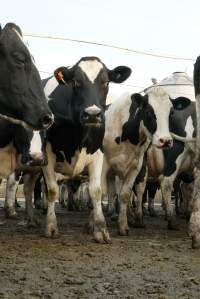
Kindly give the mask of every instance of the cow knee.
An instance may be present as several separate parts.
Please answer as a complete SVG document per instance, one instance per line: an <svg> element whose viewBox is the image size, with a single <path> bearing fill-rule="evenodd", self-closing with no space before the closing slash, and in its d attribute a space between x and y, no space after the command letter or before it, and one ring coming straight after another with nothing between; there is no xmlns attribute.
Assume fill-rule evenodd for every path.
<svg viewBox="0 0 200 299"><path fill-rule="evenodd" d="M90 186L89 189L90 195L92 199L101 199L102 193L101 187L99 186Z"/></svg>
<svg viewBox="0 0 200 299"><path fill-rule="evenodd" d="M51 185L48 189L48 200L50 201L54 201L57 197L58 199L59 193L59 189L57 184L53 184L55 185Z"/></svg>

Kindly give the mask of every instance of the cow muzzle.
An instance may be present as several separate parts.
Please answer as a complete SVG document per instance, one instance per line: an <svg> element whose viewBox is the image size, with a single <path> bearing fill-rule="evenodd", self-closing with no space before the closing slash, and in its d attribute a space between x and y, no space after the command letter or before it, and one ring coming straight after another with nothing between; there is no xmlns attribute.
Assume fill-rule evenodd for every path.
<svg viewBox="0 0 200 299"><path fill-rule="evenodd" d="M104 114L100 108L94 105L93 106L86 108L83 112L81 117L81 121L84 126L91 127L99 127L103 125L104 121Z"/></svg>
<svg viewBox="0 0 200 299"><path fill-rule="evenodd" d="M172 147L173 143L173 139L172 138L168 138L164 137L163 138L159 138L158 141L157 146L160 148L168 148Z"/></svg>
<svg viewBox="0 0 200 299"><path fill-rule="evenodd" d="M160 148L171 148L173 145L173 139L169 137L160 137L162 138L158 138L154 143L154 139L152 143L157 147Z"/></svg>

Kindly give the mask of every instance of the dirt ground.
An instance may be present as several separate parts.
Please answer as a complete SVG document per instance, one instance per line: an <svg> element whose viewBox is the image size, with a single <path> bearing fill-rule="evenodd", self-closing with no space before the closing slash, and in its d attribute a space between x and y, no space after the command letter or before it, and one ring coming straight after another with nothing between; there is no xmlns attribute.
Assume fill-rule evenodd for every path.
<svg viewBox="0 0 200 299"><path fill-rule="evenodd" d="M107 221L112 238L112 245L101 245L94 243L91 236L86 234L83 229L88 217L87 212L69 212L60 208L57 214L61 236L57 239L47 239L43 237L43 227L37 228L30 228L20 225L24 215L24 209L19 209L19 220L4 219L3 203L1 200L0 205L0 298L32 299L41 298L49 299L72 298L148 298L171 299L182 298L186 299L200 298L200 250L191 250L191 242L186 232L186 222L180 219L181 227L180 231L167 231L163 215L156 218L145 217L146 229L131 229L128 237L118 237L117 232L116 222ZM44 225L45 216L40 215Z"/></svg>

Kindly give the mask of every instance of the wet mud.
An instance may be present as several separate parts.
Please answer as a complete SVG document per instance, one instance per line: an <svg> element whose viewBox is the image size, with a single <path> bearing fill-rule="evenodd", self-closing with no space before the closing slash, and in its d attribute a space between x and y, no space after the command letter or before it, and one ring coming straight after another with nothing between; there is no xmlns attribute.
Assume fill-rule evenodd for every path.
<svg viewBox="0 0 200 299"><path fill-rule="evenodd" d="M109 245L100 245L95 243L90 235L84 233L84 226L88 218L88 212L69 212L64 209L57 208L58 225L61 233L59 239L46 239L43 234L45 221L45 216L40 214L42 225L38 228L29 228L23 225L24 213L23 209L18 210L19 219L5 219L2 206L0 212L0 298L32 299L41 298L48 299L75 298L134 298L173 299L180 298L185 299L200 298L200 251L191 249L191 241L187 234L187 225L184 219L180 219L180 231L168 231L166 223L162 214L155 218L145 217L146 228L141 229L131 228L129 236L125 237L117 236L117 223L107 220L113 243Z"/></svg>

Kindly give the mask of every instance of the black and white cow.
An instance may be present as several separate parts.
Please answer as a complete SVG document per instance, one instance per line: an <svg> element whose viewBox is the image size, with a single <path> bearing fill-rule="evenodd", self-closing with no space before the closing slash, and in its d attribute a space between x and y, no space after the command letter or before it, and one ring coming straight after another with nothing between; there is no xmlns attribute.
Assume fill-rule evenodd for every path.
<svg viewBox="0 0 200 299"><path fill-rule="evenodd" d="M93 227L94 237L97 242L109 242L110 240L101 206L101 176L103 157L102 150L102 141L104 136L105 124L105 119L104 114L106 103L106 99L110 82L121 83L129 77L131 72L130 68L122 66L109 70L101 60L96 57L82 57L72 68L62 67L58 68L55 72L55 76L44 80L44 89L45 93L49 98L49 105L54 115L55 121L53 125L47 132L47 145L46 149L48 160L48 164L43 170L47 185L48 191L48 206L46 230L46 236L53 236L58 234L57 222L54 209L55 201L59 195L59 191L56 179L56 172L61 173L71 178L77 176L87 168L89 179L89 190L93 205L93 211L91 217L91 224Z"/></svg>
<svg viewBox="0 0 200 299"><path fill-rule="evenodd" d="M112 103L106 113L106 118L105 135L103 144L104 154L104 161L102 175L102 186L103 198L108 194L107 185L107 177L111 177L111 174L118 175L121 181L120 190L120 208L118 220L120 235L126 235L129 229L127 221L127 207L134 182L139 175L138 181L136 181L135 192L137 197L136 208L136 226L143 226L142 207L142 198L146 182L146 167L143 163L144 159L144 155L151 143L158 148L171 147L173 142L169 129L169 118L173 105L175 109L181 109L188 105L189 100L182 98L174 102L172 102L166 92L161 87L154 87L144 96L138 94L128 95L130 94L122 95L119 99Z"/></svg>
<svg viewBox="0 0 200 299"><path fill-rule="evenodd" d="M16 25L12 23L7 23L3 29L0 28L0 116L5 118L15 123L21 124L37 130L48 128L53 122L52 114L49 108L43 91L40 77L29 51L23 41L21 29Z"/></svg>

